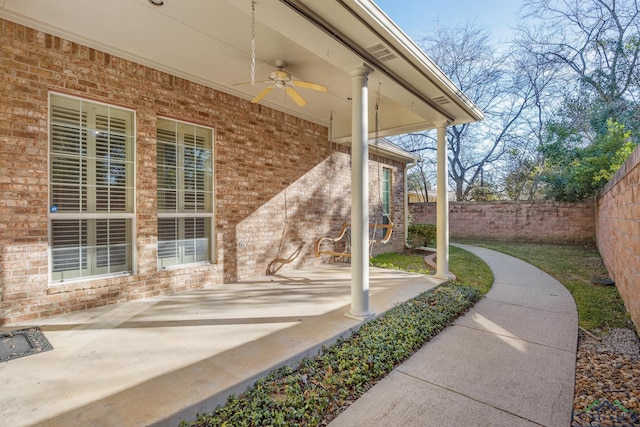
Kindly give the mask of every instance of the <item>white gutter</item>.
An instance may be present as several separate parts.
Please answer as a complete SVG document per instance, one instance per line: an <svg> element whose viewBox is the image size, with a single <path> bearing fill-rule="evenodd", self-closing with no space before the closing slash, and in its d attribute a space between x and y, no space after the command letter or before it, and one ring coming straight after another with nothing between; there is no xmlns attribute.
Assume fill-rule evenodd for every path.
<svg viewBox="0 0 640 427"><path fill-rule="evenodd" d="M378 142L374 140L369 142L369 148L371 153L374 154L391 159L399 161L403 163L411 163L416 161L419 159L414 155L409 153L405 150L399 147L390 145L383 142Z"/></svg>

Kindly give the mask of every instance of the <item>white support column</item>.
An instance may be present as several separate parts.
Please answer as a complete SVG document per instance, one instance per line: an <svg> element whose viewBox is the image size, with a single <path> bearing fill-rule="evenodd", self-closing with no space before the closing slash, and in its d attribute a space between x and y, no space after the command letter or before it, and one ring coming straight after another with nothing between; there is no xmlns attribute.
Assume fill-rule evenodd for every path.
<svg viewBox="0 0 640 427"><path fill-rule="evenodd" d="M351 230L351 310L345 315L358 320L365 320L373 315L369 310L369 255L368 251L369 239L369 217L368 146L368 74L373 70L364 65L351 71L352 81L352 153L351 179L352 183Z"/></svg>
<svg viewBox="0 0 640 427"><path fill-rule="evenodd" d="M448 165L446 135L448 122L444 121L436 123L437 131L437 193L436 197L437 217L437 232L436 247L437 251L436 255L437 265L436 278L449 279L449 216L448 193Z"/></svg>

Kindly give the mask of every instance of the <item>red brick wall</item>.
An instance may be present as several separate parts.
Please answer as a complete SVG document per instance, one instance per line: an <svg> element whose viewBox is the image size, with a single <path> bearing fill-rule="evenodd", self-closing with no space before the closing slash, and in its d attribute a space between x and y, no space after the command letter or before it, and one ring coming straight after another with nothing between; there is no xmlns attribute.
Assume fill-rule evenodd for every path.
<svg viewBox="0 0 640 427"><path fill-rule="evenodd" d="M593 202L573 203L545 202L450 202L450 239L487 239L501 241L508 241L593 244L595 235L595 208ZM436 203L431 203L410 204L411 223L436 223Z"/></svg>
<svg viewBox="0 0 640 427"><path fill-rule="evenodd" d="M623 166L602 191L597 202L597 245L611 277L615 282L635 325L637 330L640 330L640 148L637 148Z"/></svg>
<svg viewBox="0 0 640 427"><path fill-rule="evenodd" d="M228 282L264 274L274 257L288 258L304 241L301 254L286 268L303 266L322 262L313 256L313 243L319 236L336 233L350 214L350 173L348 148L328 145L326 128L203 86L57 37L0 19L0 185L0 325L35 319L44 316ZM54 91L136 110L136 271L132 275L49 285L48 274L48 93ZM216 258L213 263L157 272L156 171L156 121L158 116L166 116L215 128ZM394 213L397 229L392 247L403 247L402 212L403 164L389 162L394 171ZM378 173L370 172L373 182Z"/></svg>

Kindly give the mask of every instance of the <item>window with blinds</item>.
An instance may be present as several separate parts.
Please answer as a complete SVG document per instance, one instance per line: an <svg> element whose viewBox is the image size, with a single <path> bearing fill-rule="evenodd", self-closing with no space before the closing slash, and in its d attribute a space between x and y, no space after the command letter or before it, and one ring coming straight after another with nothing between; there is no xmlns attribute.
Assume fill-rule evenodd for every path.
<svg viewBox="0 0 640 427"><path fill-rule="evenodd" d="M213 134L212 129L159 117L157 127L157 173L158 187L157 191L158 209L158 269L172 266L210 261L212 257L211 252L213 213L213 152L212 148Z"/></svg>
<svg viewBox="0 0 640 427"><path fill-rule="evenodd" d="M382 197L383 220L383 224L389 224L391 215L391 170L387 168L383 168L382 171Z"/></svg>
<svg viewBox="0 0 640 427"><path fill-rule="evenodd" d="M56 94L50 94L49 139L50 173L49 186L51 269L52 282L132 271L132 252L134 205L134 112L123 109Z"/></svg>

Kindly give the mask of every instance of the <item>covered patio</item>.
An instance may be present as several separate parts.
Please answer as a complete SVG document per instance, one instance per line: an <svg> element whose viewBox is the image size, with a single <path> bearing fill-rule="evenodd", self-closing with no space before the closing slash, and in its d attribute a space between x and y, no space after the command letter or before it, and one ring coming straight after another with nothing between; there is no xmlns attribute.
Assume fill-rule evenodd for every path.
<svg viewBox="0 0 640 427"><path fill-rule="evenodd" d="M9 226L1 239L2 304L6 330L40 326L55 349L0 364L3 386L0 417L6 425L171 425L214 407L270 369L314 353L369 318L448 279L448 204L445 191L438 195L438 265L435 277L368 268L369 166L377 152L369 147L369 139L438 128L438 188L447 188L446 126L482 120L482 113L371 0L152 0L112 0L105 2L30 0L0 1L1 35L7 47L9 107L0 114L12 131L5 147L11 148L8 164L16 165L8 179L23 190L10 193L15 206L3 212ZM115 274L54 282L51 272L51 224L58 208L50 202L49 105L51 92L130 110L135 130L135 179L128 216L131 269ZM165 270L158 267L157 117L174 119L215 129L215 206L211 208L210 259ZM319 197L297 203L304 240L322 235L309 224L337 198L327 197L323 164L334 158L324 144L327 134L331 147L339 146L351 167L350 184L342 187L338 202L352 213L352 265L327 265L284 271L279 275L236 281L259 272L277 244L273 236L281 234L270 220L286 211L287 189L306 196L312 183ZM296 97L282 81L268 81L281 63L289 78L328 88L326 92L296 86ZM283 179L278 158L288 153L287 165L293 172ZM265 235L263 243L252 245L257 230ZM396 168L398 184L407 169ZM16 213L29 204L29 213ZM97 211L91 221L106 215ZM246 162L248 150L256 157Z"/></svg>
<svg viewBox="0 0 640 427"><path fill-rule="evenodd" d="M329 345L361 325L359 321L343 316L349 305L350 268L345 264L334 264L297 270L278 275L222 285L172 296L160 297L101 307L54 317L18 327L40 326L54 349L0 364L0 374L3 379L3 392L0 401L0 417L5 425L18 426L34 425L59 426L84 425L117 426L177 425L181 420L194 420L197 414L212 410L230 395L239 393L270 370L317 354L323 345ZM443 282L432 276L370 268L370 308L379 314Z"/></svg>
<svg viewBox="0 0 640 427"><path fill-rule="evenodd" d="M352 227L351 304L347 314L361 321L374 313L369 304L368 234L369 226L369 139L438 128L438 169L437 188L447 188L446 127L483 119L482 113L396 25L371 0L338 0L334 1L288 0L237 1L231 0L117 0L87 4L81 0L56 3L44 0L5 0L0 9L0 17L167 73L246 100L259 101L262 105L328 128L329 140L351 147L351 221ZM436 277L448 277L448 205L446 191L438 194L438 265ZM290 88L269 80L268 76L283 64L290 78L326 87L328 92L305 89L310 85L295 88L297 95L292 96ZM275 89L266 95L263 91L271 83Z"/></svg>

